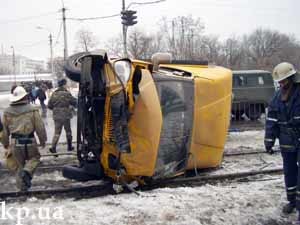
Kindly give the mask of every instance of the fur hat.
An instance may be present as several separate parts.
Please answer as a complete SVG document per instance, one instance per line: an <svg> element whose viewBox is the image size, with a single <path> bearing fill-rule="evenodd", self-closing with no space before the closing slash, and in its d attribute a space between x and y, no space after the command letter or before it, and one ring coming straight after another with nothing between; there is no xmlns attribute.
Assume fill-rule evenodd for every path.
<svg viewBox="0 0 300 225"><path fill-rule="evenodd" d="M61 87L65 85L66 85L67 82L65 78L61 79L58 81L58 86Z"/></svg>

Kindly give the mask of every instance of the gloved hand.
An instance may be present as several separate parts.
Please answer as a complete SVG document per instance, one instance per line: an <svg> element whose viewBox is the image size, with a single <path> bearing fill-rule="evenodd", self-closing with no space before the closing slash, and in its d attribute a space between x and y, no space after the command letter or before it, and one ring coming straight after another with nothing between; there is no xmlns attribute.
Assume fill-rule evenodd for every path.
<svg viewBox="0 0 300 225"><path fill-rule="evenodd" d="M271 155L274 154L274 151L272 147L270 146L266 146L265 148L267 153Z"/></svg>

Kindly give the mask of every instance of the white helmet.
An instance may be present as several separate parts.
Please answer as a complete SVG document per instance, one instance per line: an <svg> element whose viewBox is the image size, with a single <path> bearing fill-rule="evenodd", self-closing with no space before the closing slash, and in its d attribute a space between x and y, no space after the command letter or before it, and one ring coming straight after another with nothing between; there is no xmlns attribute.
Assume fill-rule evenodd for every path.
<svg viewBox="0 0 300 225"><path fill-rule="evenodd" d="M11 103L17 102L18 101L25 97L27 94L26 90L21 86L17 86L14 90L10 97L10 99L9 99Z"/></svg>
<svg viewBox="0 0 300 225"><path fill-rule="evenodd" d="M293 65L287 62L283 62L279 64L274 68L272 76L274 80L274 81L279 82L297 73Z"/></svg>

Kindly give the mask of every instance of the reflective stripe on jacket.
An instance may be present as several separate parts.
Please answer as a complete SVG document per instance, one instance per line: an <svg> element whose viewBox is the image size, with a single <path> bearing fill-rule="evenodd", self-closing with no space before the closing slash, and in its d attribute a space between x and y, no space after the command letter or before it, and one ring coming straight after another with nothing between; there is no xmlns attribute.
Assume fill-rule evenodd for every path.
<svg viewBox="0 0 300 225"><path fill-rule="evenodd" d="M265 146L269 147L273 147L275 141L278 137L281 150L287 152L294 151L298 148L300 148L299 142L300 134L300 86L295 83L288 101L285 102L281 100L281 91L279 90L276 92L269 105L268 109L268 113L266 118L265 139Z"/></svg>

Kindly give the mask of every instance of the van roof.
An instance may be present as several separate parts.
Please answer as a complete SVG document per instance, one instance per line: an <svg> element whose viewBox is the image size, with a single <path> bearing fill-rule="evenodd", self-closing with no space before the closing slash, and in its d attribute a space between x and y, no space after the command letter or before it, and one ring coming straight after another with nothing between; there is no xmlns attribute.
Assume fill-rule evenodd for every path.
<svg viewBox="0 0 300 225"><path fill-rule="evenodd" d="M256 74L267 73L272 74L268 71L262 70L233 70L233 74Z"/></svg>

